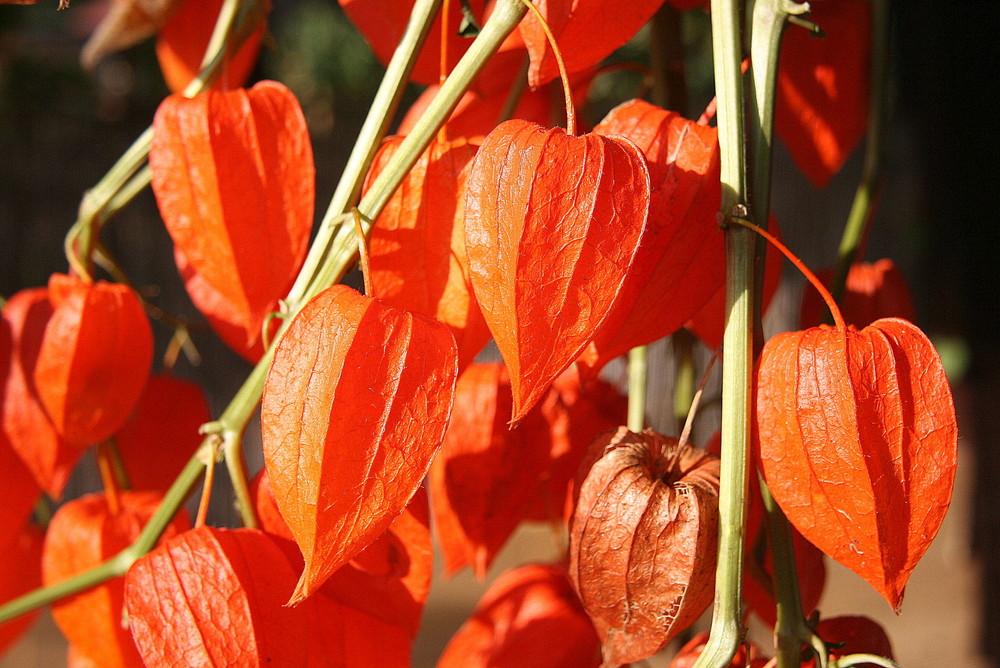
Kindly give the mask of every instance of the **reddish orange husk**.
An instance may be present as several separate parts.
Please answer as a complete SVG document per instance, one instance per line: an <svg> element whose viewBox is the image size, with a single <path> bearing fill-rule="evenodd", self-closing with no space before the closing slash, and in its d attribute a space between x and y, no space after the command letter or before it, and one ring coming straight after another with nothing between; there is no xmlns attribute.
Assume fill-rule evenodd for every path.
<svg viewBox="0 0 1000 668"><path fill-rule="evenodd" d="M261 412L265 461L276 503L305 558L305 569L291 600L294 604L312 593L329 577L383 533L416 493L444 436L452 405L457 369L457 355L453 338L446 325L423 316L401 311L339 284L323 292L303 308L279 343L265 385Z"/></svg>
<svg viewBox="0 0 1000 668"><path fill-rule="evenodd" d="M578 473L592 443L599 435L615 429L627 419L627 399L615 385L599 379L583 382L575 365L561 375L553 382L552 389L558 397L559 401L544 401L540 408L548 423L551 436L551 464L546 478L542 480L526 511L526 518L537 521L570 523L578 494Z"/></svg>
<svg viewBox="0 0 1000 668"><path fill-rule="evenodd" d="M636 0L626 3L617 3L610 0L540 0L534 3L545 19L557 43L569 72L576 72L595 65L629 40L653 16L663 0ZM530 57L528 77L531 86L536 87L554 79L559 73L552 45L548 42L541 24L530 11L521 22L519 29Z"/></svg>
<svg viewBox="0 0 1000 668"><path fill-rule="evenodd" d="M881 318L896 317L912 321L915 315L911 293L904 276L890 259L884 258L872 263L859 262L851 265L846 281L843 295L838 304L846 322L858 328L862 328ZM826 306L817 291L810 286L806 286L801 304L800 323L803 328L819 325ZM829 287L833 272L828 269L817 272L817 277Z"/></svg>
<svg viewBox="0 0 1000 668"><path fill-rule="evenodd" d="M156 53L165 81L172 92L180 94L198 74L224 0L183 0L160 30L156 46ZM247 36L236 52L227 54L222 70L213 83L213 90L227 90L240 87L245 83L256 63L266 25L265 19L270 4L269 0L260 0L254 18L242 30Z"/></svg>
<svg viewBox="0 0 1000 668"><path fill-rule="evenodd" d="M46 586L52 585L95 567L133 543L160 503L162 496L152 492L122 492L119 496L119 512L112 514L105 494L87 495L64 504L55 514L47 532L43 558L43 579ZM124 578L119 577L55 603L51 611L55 621L69 642L84 655L103 668L129 667L142 668L143 664L127 627L121 624L124 600ZM186 516L182 513L171 522L163 536L165 540L184 531L190 526Z"/></svg>
<svg viewBox="0 0 1000 668"><path fill-rule="evenodd" d="M593 626L582 608L563 569L555 566L529 564L503 573L490 587L481 599L471 617L453 637L437 663L437 668L473 668L529 666L536 668L596 668L600 663L600 645Z"/></svg>
<svg viewBox="0 0 1000 668"><path fill-rule="evenodd" d="M153 353L152 332L140 301L128 286L100 281L94 283L72 276L53 274L49 283L49 298L54 310L45 330L34 371L34 383L40 400L58 433L71 444L83 447L97 443L109 437L122 426L140 398L149 376Z"/></svg>
<svg viewBox="0 0 1000 668"><path fill-rule="evenodd" d="M4 473L4 484L0 486L0 507L5 508L0 518L0 546L10 542L21 532L31 513L40 494L40 490L33 477L6 439L0 436L0 468Z"/></svg>
<svg viewBox="0 0 1000 668"><path fill-rule="evenodd" d="M591 449L604 454L595 462L582 485L570 535L570 575L603 644L603 665L609 667L646 659L698 618L711 602L713 592L718 535L719 457L648 430L637 435L624 427L594 442Z"/></svg>
<svg viewBox="0 0 1000 668"><path fill-rule="evenodd" d="M53 311L46 288L32 288L15 293L3 308L3 324L7 337L2 359L7 363L0 402L0 442L13 449L30 471L38 485L51 497L59 499L72 471L85 450L70 445L59 435L40 402L34 382L34 373L45 330ZM13 462L0 466L9 480L0 494L11 493L11 498L5 502L0 499L0 506L14 513L11 521L18 522L19 510L33 505L35 493L20 484L20 467Z"/></svg>
<svg viewBox="0 0 1000 668"><path fill-rule="evenodd" d="M174 251L175 262L186 291L191 300L208 322L212 329L227 346L247 361L255 364L264 353L264 337L259 335L253 345L247 346L248 330L240 324L243 318L239 310L230 299L213 286L190 265L181 249L175 246ZM277 319L273 319L268 329L268 341L275 335L280 325ZM268 314L280 308L276 299L268 308Z"/></svg>
<svg viewBox="0 0 1000 668"><path fill-rule="evenodd" d="M646 225L649 202L649 172L641 152L629 141L592 134L574 137L558 129L546 129L525 121L513 120L503 123L487 136L477 154L467 186L466 217L466 245L474 290L485 318L509 370L514 402L511 422L516 424L543 396L551 382L576 359L611 312L637 256Z"/></svg>
<svg viewBox="0 0 1000 668"><path fill-rule="evenodd" d="M595 128L595 133L607 136L621 136L635 143L642 151L649 164L652 190L648 225L637 257L612 313L598 330L580 361L585 377L592 377L609 361L636 346L646 344L671 334L696 315L715 293L724 287L725 250L717 219L721 189L717 130L685 119L680 115L639 100L632 100L616 107Z"/></svg>
<svg viewBox="0 0 1000 668"><path fill-rule="evenodd" d="M394 520L385 533L329 578L314 595L305 600L302 605L309 607L315 602L319 609L340 607L350 611L354 621L341 626L329 615L310 612L315 618L311 625L331 624L330 634L319 627L310 641L317 654L328 644L335 652L331 657L366 651L362 646L371 644L366 634L348 632L370 622L379 624L386 631L382 640L374 645L382 648L387 641L397 646L400 639L404 640L407 651L419 627L421 615L429 592L433 565L433 550L429 527L429 512L427 492L420 488L402 514ZM262 529L288 541L287 553L298 570L302 567L302 556L293 543L294 538L278 511L265 468L255 479L251 488Z"/></svg>
<svg viewBox="0 0 1000 668"><path fill-rule="evenodd" d="M833 175L837 173L864 135L867 121L870 69L871 3L863 0L839 0L811 4L810 20L821 26L827 36L818 40L806 30L797 27L784 32L776 93L775 131L786 145L799 168L817 188L825 187Z"/></svg>
<svg viewBox="0 0 1000 668"><path fill-rule="evenodd" d="M114 437L132 489L166 491L196 451L203 438L199 433L200 426L211 419L206 397L197 384L167 375L152 375L139 404L124 426Z"/></svg>
<svg viewBox="0 0 1000 668"><path fill-rule="evenodd" d="M125 597L132 635L146 665L155 668L203 665L260 668L267 666L305 666L308 653L307 618L303 609L282 606L295 582L295 572L277 538L256 529L231 530L202 526L176 536L137 561L129 570L125 579Z"/></svg>
<svg viewBox="0 0 1000 668"><path fill-rule="evenodd" d="M514 429L509 428L507 422L511 410L510 380L502 363L485 363L471 365L458 380L453 415L440 452L432 465L429 478L437 537L445 558L445 570L449 575L470 564L478 577L483 578L497 553L523 518L525 509L539 485L539 478L551 463L549 427L542 412L547 404L559 401L553 392Z"/></svg>
<svg viewBox="0 0 1000 668"><path fill-rule="evenodd" d="M434 317L448 325L455 337L458 348L460 371L466 367L489 340L490 334L472 291L465 246L464 217L465 185L478 144L461 139L446 143L433 141L410 171L374 223L369 242L371 281L374 295L395 307ZM386 141L377 154L368 175L366 186L380 173L402 142L401 136Z"/></svg>
<svg viewBox="0 0 1000 668"><path fill-rule="evenodd" d="M288 88L276 82L260 82L251 89L206 93L190 99L177 95L168 97L157 111L149 160L154 191L163 220L182 260L178 263L193 298L211 319L223 320L228 328L241 331L238 350L251 349L260 337L263 321L289 289L306 255L312 223L314 200L314 169L308 132L301 109Z"/></svg>
<svg viewBox="0 0 1000 668"><path fill-rule="evenodd" d="M957 458L957 429L951 393L939 358L930 341L917 327L900 318L879 319L862 330L838 330L826 326L782 334L767 341L758 364L756 387L756 434L762 472L775 498L792 524L814 545L867 580L898 612L906 581L940 527L951 498Z"/></svg>

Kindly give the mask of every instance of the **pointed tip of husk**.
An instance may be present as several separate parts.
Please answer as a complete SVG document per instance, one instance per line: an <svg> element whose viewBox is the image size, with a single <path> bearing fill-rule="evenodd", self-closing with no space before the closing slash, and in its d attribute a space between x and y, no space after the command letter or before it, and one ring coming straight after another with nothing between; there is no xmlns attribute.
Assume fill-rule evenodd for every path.
<svg viewBox="0 0 1000 668"><path fill-rule="evenodd" d="M313 594L318 589L318 585L314 584L309 576L308 569L302 573L297 583L296 587L288 601L284 607L294 607Z"/></svg>

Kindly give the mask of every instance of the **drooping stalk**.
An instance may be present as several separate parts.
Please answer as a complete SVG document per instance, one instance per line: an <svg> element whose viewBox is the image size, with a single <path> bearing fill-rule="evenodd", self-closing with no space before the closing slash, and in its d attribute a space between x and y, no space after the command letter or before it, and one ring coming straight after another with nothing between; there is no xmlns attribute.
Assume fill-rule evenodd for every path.
<svg viewBox="0 0 1000 668"><path fill-rule="evenodd" d="M723 347L720 493L719 498L719 543L712 625L707 645L695 664L696 668L712 668L729 664L742 641L744 633L741 611L741 587L747 495L749 424L752 350L755 239L750 231L730 224L725 231L726 261L726 323ZM734 215L748 216L744 138L745 113L741 69L742 53L740 35L742 3L737 0L712 0L713 55L717 97L722 189L721 213L727 219Z"/></svg>
<svg viewBox="0 0 1000 668"><path fill-rule="evenodd" d="M884 129L889 56L888 51L889 0L872 0L872 51L871 84L868 111L868 124L862 174L842 236L830 291L838 302L842 296L851 264L857 259L874 213L874 207L881 181L882 150L884 139Z"/></svg>

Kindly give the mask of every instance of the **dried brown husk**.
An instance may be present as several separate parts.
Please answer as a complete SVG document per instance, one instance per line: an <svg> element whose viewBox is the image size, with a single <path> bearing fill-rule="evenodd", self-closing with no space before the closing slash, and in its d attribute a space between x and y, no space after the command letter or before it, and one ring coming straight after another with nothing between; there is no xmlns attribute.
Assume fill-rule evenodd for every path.
<svg viewBox="0 0 1000 668"><path fill-rule="evenodd" d="M675 635L690 625L707 607L712 600L717 549L719 474L719 459L714 455L648 429L639 435L622 426L591 445L603 450L581 487L571 533L571 576L579 595L602 640L605 666L615 666L645 659L663 647Z"/></svg>

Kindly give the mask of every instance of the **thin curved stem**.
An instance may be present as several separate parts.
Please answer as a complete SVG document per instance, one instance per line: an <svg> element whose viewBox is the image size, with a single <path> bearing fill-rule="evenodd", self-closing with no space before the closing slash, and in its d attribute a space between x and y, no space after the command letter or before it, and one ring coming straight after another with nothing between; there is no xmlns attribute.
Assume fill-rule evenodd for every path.
<svg viewBox="0 0 1000 668"><path fill-rule="evenodd" d="M739 216L734 216L729 219L729 222L743 227L756 233L765 239L788 259L813 286L820 294L833 316L837 329L846 330L846 324L838 307L827 289L818 278L796 255L774 236L762 228Z"/></svg>
<svg viewBox="0 0 1000 668"><path fill-rule="evenodd" d="M557 65L562 86L564 98L567 128L567 134L576 135L576 115L568 73L558 44L543 14L530 0L519 0L532 13L542 29Z"/></svg>

